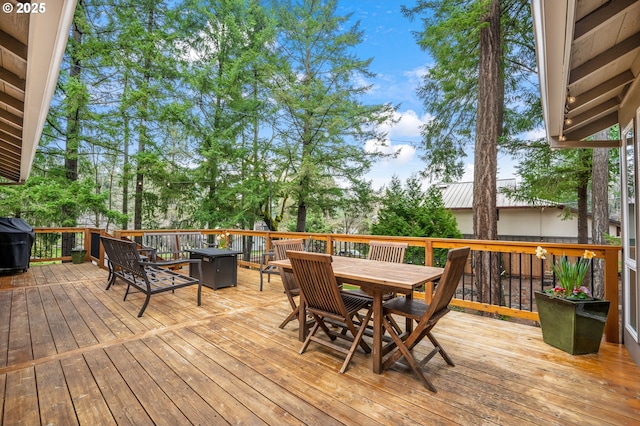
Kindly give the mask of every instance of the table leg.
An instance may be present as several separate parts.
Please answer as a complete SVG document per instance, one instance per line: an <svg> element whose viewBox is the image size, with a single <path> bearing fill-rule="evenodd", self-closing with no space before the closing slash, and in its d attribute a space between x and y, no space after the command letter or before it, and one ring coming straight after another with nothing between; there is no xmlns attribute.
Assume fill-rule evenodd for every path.
<svg viewBox="0 0 640 426"><path fill-rule="evenodd" d="M373 302L373 343L372 354L373 372L377 374L382 374L382 330L383 332L382 315L383 291L377 289L372 292Z"/></svg>

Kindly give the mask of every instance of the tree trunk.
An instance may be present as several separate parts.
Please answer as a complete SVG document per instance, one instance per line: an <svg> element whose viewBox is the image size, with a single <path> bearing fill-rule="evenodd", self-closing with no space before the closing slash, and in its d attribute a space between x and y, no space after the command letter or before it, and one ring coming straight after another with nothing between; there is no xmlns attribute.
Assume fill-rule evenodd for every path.
<svg viewBox="0 0 640 426"><path fill-rule="evenodd" d="M473 201L473 219L474 235L476 239L493 240L497 239L496 181L497 169L497 143L502 131L502 123L504 83L501 73L500 0L492 0L482 21L488 24L480 30L480 52L477 117L476 132ZM476 253L473 258L476 271L476 287L479 301L498 303L500 299L499 263L495 255L492 263L489 253Z"/></svg>
<svg viewBox="0 0 640 426"><path fill-rule="evenodd" d="M67 121L64 164L65 178L69 183L78 181L78 159L80 139L80 110L83 100L79 98L69 98L67 101ZM72 36L70 52L70 60L69 81L71 85L74 80L80 82L82 65L79 51L82 41L81 23L78 22L84 12L83 1L78 1L78 8L72 22ZM73 227L77 226L78 214L74 202L70 205L63 205L61 213L61 225L67 227ZM75 233L63 234L61 251L63 256L67 256L71 254L71 250L76 246ZM77 96L84 97L83 93L75 92Z"/></svg>
<svg viewBox="0 0 640 426"><path fill-rule="evenodd" d="M123 218L120 225L122 229L128 229L129 217L128 218L129 190L129 186L131 166L129 162L130 125L128 114L124 106L121 111L123 122L123 159L122 182L122 210ZM128 86L128 76L125 74L123 92L126 95ZM123 95L122 106L125 103Z"/></svg>
<svg viewBox="0 0 640 426"><path fill-rule="evenodd" d="M136 174L135 202L134 209L134 229L142 229L142 210L144 187L144 177L145 173L144 166L138 162ZM145 96L140 107L140 125L138 147L138 154L143 154L145 150L147 137L147 122L149 113L148 108L149 97ZM145 64L143 78L145 90L150 91L151 71L150 72L151 64L150 53L145 53L144 64ZM154 10L154 6L151 4L147 18L147 33L150 37L155 25Z"/></svg>
<svg viewBox="0 0 640 426"><path fill-rule="evenodd" d="M609 149L605 148L594 148L592 155L592 244L605 245L607 242L605 238L609 231L608 179ZM604 263L603 259L593 259L594 271L594 277L593 282L594 296L598 298L602 298L604 294ZM602 131L595 139L608 139L608 131Z"/></svg>
<svg viewBox="0 0 640 426"><path fill-rule="evenodd" d="M298 205L297 213L296 232L303 232L305 231L306 223L306 219L307 207L305 202L304 201L300 201Z"/></svg>
<svg viewBox="0 0 640 426"><path fill-rule="evenodd" d="M578 206L578 219L577 223L578 227L578 244L588 244L588 189L591 172L589 169L590 153L587 149L580 149L579 152L580 166L580 170L578 173L578 184L577 188Z"/></svg>

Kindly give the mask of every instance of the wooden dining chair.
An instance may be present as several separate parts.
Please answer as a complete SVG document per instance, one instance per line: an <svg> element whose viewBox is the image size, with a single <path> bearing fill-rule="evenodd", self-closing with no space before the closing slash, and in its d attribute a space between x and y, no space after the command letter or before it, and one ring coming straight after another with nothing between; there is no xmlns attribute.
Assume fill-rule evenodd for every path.
<svg viewBox="0 0 640 426"><path fill-rule="evenodd" d="M404 263L405 254L408 247L408 243L404 243L385 241L370 241L369 244L370 249L368 253L368 259L387 262L400 263ZM383 296L383 300L389 300L397 295L394 293L388 293Z"/></svg>
<svg viewBox="0 0 640 426"><path fill-rule="evenodd" d="M385 241L370 241L369 246L368 259L382 261L398 263L403 263L408 244L404 243Z"/></svg>
<svg viewBox="0 0 640 426"><path fill-rule="evenodd" d="M372 314L371 304L365 299L342 293L333 272L331 255L318 253L311 253L296 251L289 251L288 256L290 260L295 278L299 286L306 310L315 320L315 324L306 338L301 349L300 354L304 353L312 340L347 355L339 372L343 374L353 356L358 345L368 354L372 350L362 338L364 332ZM369 308L362 322L356 325L353 320L359 310ZM337 337L352 342L349 349L333 343ZM329 340L318 337L316 333L320 329L326 334Z"/></svg>
<svg viewBox="0 0 640 426"><path fill-rule="evenodd" d="M433 335L432 330L439 320L450 311L448 307L461 279L470 250L469 246L464 248L453 249L448 252L447 259L443 274L436 289L432 302L428 305L418 300L402 297L398 297L385 302L383 306L383 327L391 335L396 347L383 363L383 370L389 368L401 358L404 357L411 368L427 388L433 392L437 392L436 388L427 378L421 368L439 352L448 365L455 366L451 359ZM406 336L400 335L392 324L392 315L397 315L414 320L417 324L411 333ZM419 361L414 358L411 351L426 336L435 348L425 357Z"/></svg>
<svg viewBox="0 0 640 426"><path fill-rule="evenodd" d="M291 313L287 316L279 326L282 329L290 322L298 318L299 308L296 298L300 296L300 291L292 273L285 271L281 275L285 295L286 295L292 309ZM285 240L277 240L272 242L275 258L277 260L282 260L287 259L287 251L303 251L304 247L303 239L287 239Z"/></svg>
<svg viewBox="0 0 640 426"><path fill-rule="evenodd" d="M404 243L385 241L377 241L373 240L369 242L368 260L372 260L397 263L403 263L408 244ZM371 296L365 292L359 289L353 290L344 290L352 292L352 294L372 300ZM388 300L396 296L395 292L383 295L383 300Z"/></svg>

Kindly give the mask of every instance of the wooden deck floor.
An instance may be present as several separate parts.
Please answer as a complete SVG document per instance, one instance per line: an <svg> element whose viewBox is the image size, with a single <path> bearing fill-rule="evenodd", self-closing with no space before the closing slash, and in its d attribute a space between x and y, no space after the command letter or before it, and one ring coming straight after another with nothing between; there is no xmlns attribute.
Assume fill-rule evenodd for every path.
<svg viewBox="0 0 640 426"><path fill-rule="evenodd" d="M123 302L124 287L121 283L105 292L106 272L88 263L81 265L32 266L27 273L0 277L0 421L5 425L199 424L204 425L226 424L393 425L433 424L568 425L636 424L640 416L640 372L622 347L604 343L599 354L573 357L542 343L540 329L457 312L448 314L434 332L457 364L449 368L439 356L429 363L428 370L439 392L429 393L410 372L398 368L380 375L372 374L370 357L358 351L345 375L338 374L342 356L313 344L308 352L299 356L296 326L291 322L284 331L276 328L289 309L277 276L258 293L258 272L239 269L239 287L214 290L203 288L203 305L197 308L195 288L182 289L173 294L155 295L142 318L136 317L143 298L136 293Z"/></svg>

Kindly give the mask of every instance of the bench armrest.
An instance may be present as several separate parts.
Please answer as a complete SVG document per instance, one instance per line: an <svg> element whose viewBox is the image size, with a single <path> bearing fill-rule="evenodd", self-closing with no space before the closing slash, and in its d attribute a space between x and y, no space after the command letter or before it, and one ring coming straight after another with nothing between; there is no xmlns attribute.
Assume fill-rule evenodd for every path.
<svg viewBox="0 0 640 426"><path fill-rule="evenodd" d="M156 248L143 246L142 248L138 248L137 250L139 254L142 254L148 257L153 262L157 261L157 250Z"/></svg>
<svg viewBox="0 0 640 426"><path fill-rule="evenodd" d="M176 265L188 263L201 264L202 259L175 259L177 260L159 261L149 261L141 260L140 263L145 266L163 267Z"/></svg>
<svg viewBox="0 0 640 426"><path fill-rule="evenodd" d="M143 260L142 259L139 263L143 266L160 267L164 267L176 265L188 263L191 264L197 264L198 271L199 275L198 276L200 281L202 278L202 259L179 259L177 260L164 261L156 262L151 262Z"/></svg>

